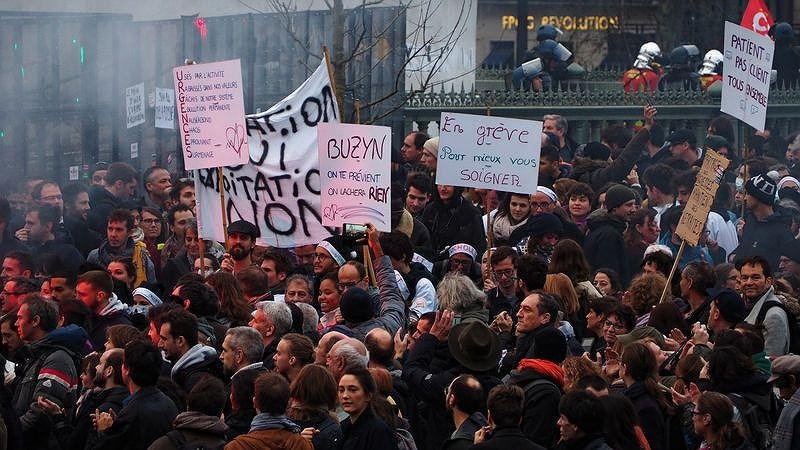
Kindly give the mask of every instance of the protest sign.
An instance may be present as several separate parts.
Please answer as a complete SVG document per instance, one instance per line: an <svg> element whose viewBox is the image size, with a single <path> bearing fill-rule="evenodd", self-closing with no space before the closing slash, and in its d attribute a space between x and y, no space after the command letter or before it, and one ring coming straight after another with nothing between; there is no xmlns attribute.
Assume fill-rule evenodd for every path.
<svg viewBox="0 0 800 450"><path fill-rule="evenodd" d="M722 100L720 110L741 120L758 130L763 130L765 125L772 65L774 53L774 42L768 37L730 22L725 22L725 31Z"/></svg>
<svg viewBox="0 0 800 450"><path fill-rule="evenodd" d="M173 69L175 90L177 101L178 118L185 168L189 170L247 163L248 155L240 59L219 62L181 66Z"/></svg>
<svg viewBox="0 0 800 450"><path fill-rule="evenodd" d="M225 212L228 223L242 219L257 225L261 232L258 244L285 248L316 243L333 232L322 225L320 201L320 179L318 167L316 126L321 123L339 121L339 111L331 86L327 67L324 60L311 76L292 93L265 112L246 116L246 126L249 160L247 164L223 168L223 187L225 191ZM224 241L220 204L218 171L213 168L197 170L195 180L200 238Z"/></svg>
<svg viewBox="0 0 800 450"><path fill-rule="evenodd" d="M675 234L692 246L697 245L702 234L705 230L705 225L715 197L716 192L722 179L723 174L730 161L711 149L706 149L706 153L700 170L697 175L697 180L682 213Z"/></svg>
<svg viewBox="0 0 800 450"><path fill-rule="evenodd" d="M321 183L322 223L327 226L340 227L347 223L361 224L372 223L381 231L391 231L389 191L390 187L391 131L390 127L346 124L324 124L317 125L319 166Z"/></svg>
<svg viewBox="0 0 800 450"><path fill-rule="evenodd" d="M155 109L155 128L174 129L175 102L174 97L174 90L161 88L156 88L155 93L155 101L154 105Z"/></svg>
<svg viewBox="0 0 800 450"><path fill-rule="evenodd" d="M134 159L138 158L138 153L139 147L138 142L135 142L130 144L130 159Z"/></svg>
<svg viewBox="0 0 800 450"><path fill-rule="evenodd" d="M127 128L131 128L139 125L145 122L145 90L144 83L141 83L127 88L125 93L126 97Z"/></svg>
<svg viewBox="0 0 800 450"><path fill-rule="evenodd" d="M534 193L537 188L541 140L542 122L498 117L460 114L442 112L440 124L440 136L436 177L436 184L489 189L519 193Z"/></svg>

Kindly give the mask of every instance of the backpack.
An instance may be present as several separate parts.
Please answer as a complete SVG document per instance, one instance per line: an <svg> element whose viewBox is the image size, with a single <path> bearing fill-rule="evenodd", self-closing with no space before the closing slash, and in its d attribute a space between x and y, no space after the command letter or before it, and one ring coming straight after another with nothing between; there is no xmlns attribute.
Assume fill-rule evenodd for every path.
<svg viewBox="0 0 800 450"><path fill-rule="evenodd" d="M222 450L225 445L224 441L217 445L208 445L196 442L188 442L185 435L179 430L173 430L165 434L176 449L177 450Z"/></svg>
<svg viewBox="0 0 800 450"><path fill-rule="evenodd" d="M738 420L743 426L746 432L748 441L758 449L771 449L773 444L773 431L778 417L773 418L773 411L766 411L754 402L753 402L746 397L735 393L726 394L738 411ZM775 397L771 394L771 404L775 403Z"/></svg>
<svg viewBox="0 0 800 450"><path fill-rule="evenodd" d="M784 303L774 300L764 301L755 322L756 326L761 327L768 311L774 307L779 307L786 313L789 332L789 353L800 354L800 326L794 313L790 311Z"/></svg>

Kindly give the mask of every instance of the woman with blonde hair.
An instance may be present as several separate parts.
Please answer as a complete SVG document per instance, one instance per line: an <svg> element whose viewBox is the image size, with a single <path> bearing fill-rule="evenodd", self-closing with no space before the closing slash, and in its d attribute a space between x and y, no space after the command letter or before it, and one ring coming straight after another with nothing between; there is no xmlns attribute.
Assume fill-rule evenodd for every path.
<svg viewBox="0 0 800 450"><path fill-rule="evenodd" d="M564 391L569 392L577 389L577 383L586 376L595 376L605 378L600 367L595 363L586 358L577 356L570 356L565 359L561 366L564 372Z"/></svg>
<svg viewBox="0 0 800 450"><path fill-rule="evenodd" d="M586 329L585 316L581 318L580 307L577 294L569 278L563 273L556 274L547 274L545 284L543 290L548 293L553 294L559 304L559 311L563 312L563 316L556 326L566 337L569 350L571 355L581 355L584 351L580 343Z"/></svg>
<svg viewBox="0 0 800 450"><path fill-rule="evenodd" d="M647 325L652 310L659 302L664 289L667 284L666 279L661 273L655 272L642 274L632 281L628 290L623 296L622 303L630 306L635 312L637 316L636 326ZM669 288L666 295L670 294Z"/></svg>

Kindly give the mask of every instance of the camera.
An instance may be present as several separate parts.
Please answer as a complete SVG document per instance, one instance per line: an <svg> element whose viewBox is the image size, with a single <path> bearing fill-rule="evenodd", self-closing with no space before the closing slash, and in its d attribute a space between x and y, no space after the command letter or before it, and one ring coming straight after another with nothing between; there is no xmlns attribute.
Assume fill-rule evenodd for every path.
<svg viewBox="0 0 800 450"><path fill-rule="evenodd" d="M360 244L364 244L366 240L366 234L367 228L365 225L357 224L345 223L343 227L343 236L346 242L350 245Z"/></svg>

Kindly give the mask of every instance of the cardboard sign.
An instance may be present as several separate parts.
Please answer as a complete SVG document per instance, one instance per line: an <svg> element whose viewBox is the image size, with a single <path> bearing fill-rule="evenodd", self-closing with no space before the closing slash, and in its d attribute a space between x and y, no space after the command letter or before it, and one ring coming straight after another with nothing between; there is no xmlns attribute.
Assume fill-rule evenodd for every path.
<svg viewBox="0 0 800 450"><path fill-rule="evenodd" d="M346 124L324 124L317 125L319 166L321 183L322 223L327 226L340 227L347 223L361 224L372 223L381 231L391 231L390 185L391 131L390 127Z"/></svg>
<svg viewBox="0 0 800 450"><path fill-rule="evenodd" d="M743 121L757 130L763 130L765 125L770 83L770 76L774 52L774 42L768 37L730 22L725 22L725 35L721 111L729 114Z"/></svg>
<svg viewBox="0 0 800 450"><path fill-rule="evenodd" d="M261 234L257 244L283 248L317 243L336 230L323 227L320 203L320 176L317 154L317 125L328 122L339 122L339 111L331 86L326 64L323 60L314 73L294 92L264 112L247 116L247 127L249 163L243 165L223 168L223 179L221 184L216 167L194 171L200 238L224 241L219 191L221 185L225 193L225 213L229 224L242 218L258 226Z"/></svg>
<svg viewBox="0 0 800 450"><path fill-rule="evenodd" d="M724 172L730 161L711 149L706 149L706 153L700 170L697 175L697 181L684 208L675 233L689 244L696 247L705 229L705 225L714 200L715 195L721 181Z"/></svg>
<svg viewBox="0 0 800 450"><path fill-rule="evenodd" d="M140 83L126 89L126 94L127 129L139 125L145 123L145 90L144 83Z"/></svg>
<svg viewBox="0 0 800 450"><path fill-rule="evenodd" d="M185 168L189 170L243 164L248 161L247 131L246 133L240 59L227 61L178 67L173 70L179 123Z"/></svg>
<svg viewBox="0 0 800 450"><path fill-rule="evenodd" d="M156 88L155 93L154 107L155 109L155 128L174 129L175 102L173 89Z"/></svg>
<svg viewBox="0 0 800 450"><path fill-rule="evenodd" d="M524 194L535 193L537 188L542 126L542 122L498 117L460 114L445 112L441 113L439 149L435 184L490 189Z"/></svg>

